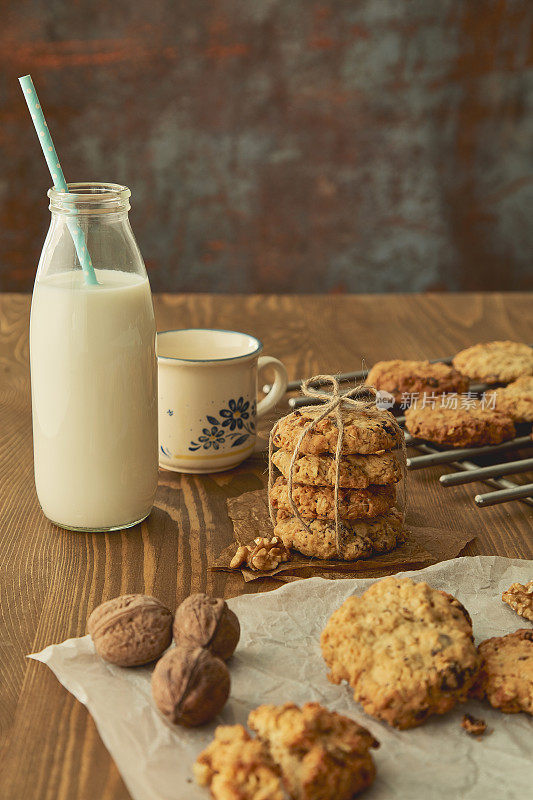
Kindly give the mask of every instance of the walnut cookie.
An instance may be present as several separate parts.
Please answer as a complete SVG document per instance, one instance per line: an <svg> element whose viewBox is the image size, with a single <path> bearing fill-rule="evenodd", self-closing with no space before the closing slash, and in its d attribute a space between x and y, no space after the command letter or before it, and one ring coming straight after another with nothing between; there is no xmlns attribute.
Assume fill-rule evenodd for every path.
<svg viewBox="0 0 533 800"><path fill-rule="evenodd" d="M482 642L478 648L481 659L481 667L478 678L471 692L472 696L482 699L486 698L493 707L507 713L525 712L533 715L533 629L519 629L513 633L500 637L493 637Z"/></svg>
<svg viewBox="0 0 533 800"><path fill-rule="evenodd" d="M406 394L417 393L421 396L425 394L462 393L468 391L469 379L452 367L441 362L432 363L428 361L413 361L397 359L377 362L370 370L365 382L379 390L386 391L393 395L397 403L402 402L402 395Z"/></svg>
<svg viewBox="0 0 533 800"><path fill-rule="evenodd" d="M411 406L405 413L405 424L407 429L414 437L424 439L439 444L449 445L455 447L465 447L497 444L515 437L515 427L513 421L507 416L495 410L479 408L460 408L456 409L436 406L434 409L430 406L418 407Z"/></svg>
<svg viewBox="0 0 533 800"><path fill-rule="evenodd" d="M339 518L347 520L378 516L388 511L395 504L396 494L395 485L381 486L372 486L362 489L339 489L338 498L338 508ZM335 519L335 496L333 487L323 487L309 486L302 484L292 484L292 498L296 505L299 514L305 518L313 518L320 517L328 519ZM270 497L273 509L278 511L280 516L293 516L293 512L289 502L287 481L281 475L275 481L270 491Z"/></svg>
<svg viewBox="0 0 533 800"><path fill-rule="evenodd" d="M533 422L533 376L524 376L505 386L487 394L489 400L494 394L495 404L495 409L505 414L518 423L523 422Z"/></svg>
<svg viewBox="0 0 533 800"><path fill-rule="evenodd" d="M470 617L464 608L453 596L432 588L427 584L393 576L377 581L360 597L350 596L331 617L322 633L321 642L323 656L330 669L330 678L335 684L347 679L354 692L354 699L360 702L366 712L400 729L410 728L421 724L432 714L443 714L465 699L478 673L479 658L474 644Z"/></svg>
<svg viewBox="0 0 533 800"><path fill-rule="evenodd" d="M351 719L311 702L300 707L291 702L280 706L263 705L250 712L248 724L265 746L272 759L280 768L285 786L291 797L303 800L348 800L372 784L376 772L370 750L380 746L369 731Z"/></svg>
<svg viewBox="0 0 533 800"><path fill-rule="evenodd" d="M375 407L370 410L343 410L344 432L342 454L373 454L394 449L401 446L403 437L401 431L397 431L395 418L389 411ZM299 449L300 453L314 455L326 453L335 453L338 437L338 430L335 416L333 412L327 416L305 435ZM303 430L321 412L321 408L302 411L295 411L280 420L273 441L275 446L292 453Z"/></svg>
<svg viewBox="0 0 533 800"><path fill-rule="evenodd" d="M453 359L453 365L457 370L471 379L485 383L509 383L524 375L533 375L533 349L526 344L512 341L494 341L486 343L480 343L459 352Z"/></svg>
<svg viewBox="0 0 533 800"><path fill-rule="evenodd" d="M395 453L385 452L381 454L370 454L366 455L354 454L341 457L339 467L339 486L343 488L352 488L356 489L365 488L372 484L384 485L398 482L402 475L400 462ZM295 461L293 472L293 479L295 483L317 486L331 486L335 485L336 465L334 456L326 454L320 456L299 454ZM293 453L284 450L277 450L272 457L273 462L287 480Z"/></svg>
<svg viewBox="0 0 533 800"><path fill-rule="evenodd" d="M339 558L346 561L352 561L363 558L367 558L374 554L391 551L405 539L402 516L395 508L388 513L368 520L341 521L341 530L342 548L341 553L337 554L334 522L322 519L305 520L312 533L309 533L296 517L279 518L274 529L275 534L281 539L287 548L293 548L306 556L322 559L330 559Z"/></svg>

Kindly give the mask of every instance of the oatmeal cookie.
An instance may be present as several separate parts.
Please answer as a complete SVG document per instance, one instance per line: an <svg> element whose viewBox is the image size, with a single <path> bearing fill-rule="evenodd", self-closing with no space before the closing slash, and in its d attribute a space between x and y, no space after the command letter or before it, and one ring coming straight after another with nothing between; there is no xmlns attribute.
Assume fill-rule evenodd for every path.
<svg viewBox="0 0 533 800"><path fill-rule="evenodd" d="M296 517L280 518L274 528L275 534L282 540L286 547L294 549L306 556L322 559L340 558L347 561L352 561L363 558L367 558L376 553L388 552L404 541L402 516L395 508L386 514L369 520L347 521L341 522L342 543L342 551L339 556L336 551L335 525L333 521L318 519L306 521L311 531L311 535Z"/></svg>
<svg viewBox="0 0 533 800"><path fill-rule="evenodd" d="M363 489L339 489L338 496L338 504L339 518L349 520L369 517L373 518L386 512L393 506L396 498L395 485L381 486L371 486ZM334 489L330 487L319 487L300 484L293 484L292 491L292 497L301 516L305 518L312 518L321 517L327 519L335 519L335 502ZM293 512L289 503L286 479L280 476L275 481L270 492L270 496L273 508L280 512L281 516L293 516Z"/></svg>
<svg viewBox="0 0 533 800"><path fill-rule="evenodd" d="M215 738L207 748L201 752L193 766L193 771L196 781L199 785L208 787L214 800L273 800L285 800L286 796L276 767L265 748L259 740L251 738L242 725L216 727Z"/></svg>
<svg viewBox="0 0 533 800"><path fill-rule="evenodd" d="M328 710L317 703L306 703L300 708L292 702L280 706L262 705L250 713L248 722L268 751L272 759L280 768L286 788L292 797L301 800L348 800L372 784L375 777L375 767L369 749L380 746L370 732L349 718Z"/></svg>
<svg viewBox="0 0 533 800"><path fill-rule="evenodd" d="M533 422L533 376L524 376L505 386L487 394L489 401L494 394L495 402L495 409L505 414L518 423L523 422Z"/></svg>
<svg viewBox="0 0 533 800"><path fill-rule="evenodd" d="M533 349L526 344L512 341L494 341L486 343L477 344L459 352L453 359L453 365L457 370L471 379L485 383L507 383L516 379L523 375L533 375Z"/></svg>
<svg viewBox="0 0 533 800"><path fill-rule="evenodd" d="M452 596L432 588L427 584L393 576L374 583L361 597L350 596L330 618L321 636L322 654L330 670L330 680L336 684L346 679L354 691L354 699L360 702L366 712L400 729L412 728L423 723L430 714L444 714L461 701L465 700L478 672L479 659L473 640L471 621L464 607Z"/></svg>
<svg viewBox="0 0 533 800"><path fill-rule="evenodd" d="M386 391L393 395L397 403L402 402L402 395L406 393L418 393L421 397L425 393L429 395L455 392L459 394L468 390L469 379L452 367L441 362L433 363L426 361L413 361L397 359L395 360L377 362L372 368L367 376L366 383L380 390Z"/></svg>
<svg viewBox="0 0 533 800"><path fill-rule="evenodd" d="M502 601L506 602L517 614L533 622L533 579L524 585L519 583L512 584L502 595Z"/></svg>
<svg viewBox="0 0 533 800"><path fill-rule="evenodd" d="M513 421L507 416L495 410L479 408L450 408L425 406L406 409L405 420L406 429L415 437L424 439L435 443L457 447L465 447L497 444L515 437L515 427Z"/></svg>
<svg viewBox="0 0 533 800"><path fill-rule="evenodd" d="M478 648L481 659L481 666L479 675L471 694L481 699L486 698L493 707L507 713L526 712L533 715L533 629L519 629L513 633L500 637L489 638L481 643Z"/></svg>
<svg viewBox="0 0 533 800"><path fill-rule="evenodd" d="M377 408L370 410L343 410L344 433L342 453L347 454L371 454L394 449L402 444L402 433L395 430L395 419L389 411ZM326 453L335 454L338 436L337 424L334 414L330 414L318 423L304 438L299 449L300 453L315 455ZM295 411L280 421L273 439L275 446L292 453L303 430L322 410L318 408L304 411Z"/></svg>
<svg viewBox="0 0 533 800"><path fill-rule="evenodd" d="M398 482L401 478L401 466L397 455L391 452L385 452L379 455L374 454L364 455L354 454L341 457L339 467L339 486L343 488L366 488L371 484L384 485ZM324 454L319 456L300 454L296 459L293 472L293 479L295 483L317 486L331 486L335 484L336 465L335 456ZM273 453L272 461L284 476L288 478L292 453L284 450L279 450Z"/></svg>

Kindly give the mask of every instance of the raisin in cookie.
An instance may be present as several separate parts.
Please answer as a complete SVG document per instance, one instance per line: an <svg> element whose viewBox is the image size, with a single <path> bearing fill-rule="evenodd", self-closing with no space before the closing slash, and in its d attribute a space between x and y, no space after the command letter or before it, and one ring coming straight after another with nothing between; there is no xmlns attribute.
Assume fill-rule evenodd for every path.
<svg viewBox="0 0 533 800"><path fill-rule="evenodd" d="M502 600L508 604L517 614L533 622L533 579L524 585L519 583L514 583L507 590L502 593Z"/></svg>
<svg viewBox="0 0 533 800"><path fill-rule="evenodd" d="M436 406L412 407L406 410L405 419L406 428L414 437L424 439L435 443L457 447L465 447L497 444L515 437L515 427L513 421L506 415L494 410L476 407L472 408L460 408L456 409Z"/></svg>
<svg viewBox="0 0 533 800"><path fill-rule="evenodd" d="M274 761L280 768L286 788L292 797L302 800L349 800L373 783L375 776L375 767L369 749L380 746L370 732L349 718L328 710L317 703L306 703L300 708L292 702L280 706L262 705L250 713L247 724L255 731Z"/></svg>
<svg viewBox="0 0 533 800"><path fill-rule="evenodd" d="M395 504L396 494L394 485L382 486L371 486L364 489L339 489L338 496L338 517L347 520L366 518L373 518L386 512ZM307 518L321 517L327 519L335 519L335 496L333 487L324 487L309 486L302 484L292 484L292 498L300 515ZM293 511L289 503L287 481L281 475L275 481L270 491L270 497L273 508L280 511L282 516L293 516Z"/></svg>
<svg viewBox="0 0 533 800"><path fill-rule="evenodd" d="M481 659L481 666L478 679L472 691L472 695L481 699L485 697L493 707L507 713L526 712L533 715L533 629L519 629L513 633L500 637L494 637L486 640L480 644L478 649Z"/></svg>
<svg viewBox="0 0 533 800"><path fill-rule="evenodd" d="M453 365L458 371L472 379L486 383L507 383L525 375L533 375L533 349L526 344L510 341L495 341L486 343L477 344L458 353L453 359Z"/></svg>
<svg viewBox="0 0 533 800"><path fill-rule="evenodd" d="M339 486L343 488L365 488L372 484L384 485L394 483L401 479L401 466L397 455L391 452L385 452L381 454L373 454L365 455L355 454L343 456L339 461ZM300 454L296 458L293 470L293 482L317 486L331 486L335 485L336 467L336 461L334 456L326 454L320 456ZM273 453L272 461L284 476L288 479L292 453L284 450L279 450Z"/></svg>
<svg viewBox="0 0 533 800"><path fill-rule="evenodd" d="M342 452L346 454L371 454L389 450L401 446L403 435L397 430L394 417L389 411L375 407L370 410L343 410L344 434ZM298 449L300 453L315 455L326 453L335 453L338 439L337 421L334 412L318 422L314 428L306 434ZM319 408L302 411L295 411L279 421L273 440L274 444L281 449L293 452L304 428L323 411Z"/></svg>
<svg viewBox="0 0 533 800"><path fill-rule="evenodd" d="M402 402L402 395L416 393L420 395L427 394L460 393L468 391L469 379L452 367L441 362L432 363L428 361L412 361L398 359L394 360L377 362L372 368L367 376L366 383L380 390L386 391L393 395L397 403Z"/></svg>
<svg viewBox="0 0 533 800"><path fill-rule="evenodd" d="M266 800L285 800L286 797L277 768L270 758L266 749L259 740L252 738L241 724L231 726L218 726L215 731L215 738L207 748L200 753L193 767L194 776L199 785L208 787L214 800Z"/></svg>
<svg viewBox="0 0 533 800"><path fill-rule="evenodd" d="M330 670L330 680L336 684L346 679L354 691L354 699L360 702L366 712L400 729L410 728L422 724L430 714L444 714L459 702L465 700L478 672L479 659L473 640L471 620L463 606L452 596L432 588L424 582L416 583L407 578L389 577L373 584L361 597L350 596L331 617L321 636L322 654Z"/></svg>
<svg viewBox="0 0 533 800"><path fill-rule="evenodd" d="M495 409L505 414L518 423L523 422L533 422L533 376L523 376L505 387L503 387L487 394L489 400L494 396Z"/></svg>
<svg viewBox="0 0 533 800"><path fill-rule="evenodd" d="M347 562L370 557L371 555L390 551L405 540L402 516L395 508L388 513L370 520L341 521L340 528L342 547L341 552L337 554L334 522L322 519L306 520L310 533L296 517L278 518L274 530L275 534L281 539L286 547L294 549L306 556L322 559L330 559L339 558Z"/></svg>

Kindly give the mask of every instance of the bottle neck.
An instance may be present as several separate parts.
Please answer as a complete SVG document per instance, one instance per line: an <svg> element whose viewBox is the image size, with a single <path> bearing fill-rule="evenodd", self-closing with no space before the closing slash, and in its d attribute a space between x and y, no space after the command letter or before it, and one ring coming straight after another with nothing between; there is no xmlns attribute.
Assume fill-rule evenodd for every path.
<svg viewBox="0 0 533 800"><path fill-rule="evenodd" d="M70 183L68 192L53 188L48 191L48 196L50 200L49 208L53 216L75 216L79 218L89 217L93 222L100 218L126 219L130 206L129 200L131 193L127 187L121 185L108 183Z"/></svg>
<svg viewBox="0 0 533 800"><path fill-rule="evenodd" d="M69 191L65 192L52 188L48 193L50 200L51 222L39 264L38 280L57 273L71 273L83 267L80 246L89 254L94 270L117 271L136 274L146 277L145 267L128 219L130 190L126 187L114 184L91 183L81 184L68 184Z"/></svg>

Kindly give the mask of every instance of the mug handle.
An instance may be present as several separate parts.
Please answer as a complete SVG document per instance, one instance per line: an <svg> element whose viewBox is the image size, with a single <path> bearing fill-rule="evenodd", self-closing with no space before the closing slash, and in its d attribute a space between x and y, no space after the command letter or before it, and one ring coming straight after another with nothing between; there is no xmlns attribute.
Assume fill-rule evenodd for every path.
<svg viewBox="0 0 533 800"><path fill-rule="evenodd" d="M288 375L285 367L281 361L271 356L260 356L258 360L258 372L268 366L272 367L275 373L275 379L269 392L257 405L257 417L259 418L269 411L282 399L286 392L288 381Z"/></svg>

